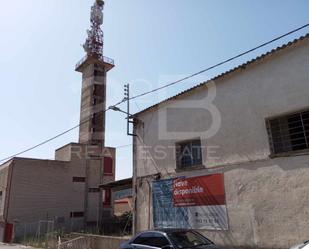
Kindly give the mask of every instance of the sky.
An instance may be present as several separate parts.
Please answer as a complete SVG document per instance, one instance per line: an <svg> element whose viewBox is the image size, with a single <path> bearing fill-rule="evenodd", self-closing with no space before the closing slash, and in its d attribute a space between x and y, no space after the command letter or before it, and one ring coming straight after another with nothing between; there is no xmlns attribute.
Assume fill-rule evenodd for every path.
<svg viewBox="0 0 309 249"><path fill-rule="evenodd" d="M131 95L139 94L201 70L222 61L305 24L309 23L309 1L304 0L170 0L106 0L104 15L104 55L115 60L115 68L108 73L107 86L107 107L123 99L123 84L130 83ZM0 0L0 111L1 115L0 130L0 160L35 145L72 127L79 123L80 94L81 90L81 74L74 71L75 65L85 54L81 46L84 42L89 24L90 8L94 0L16 0L12 1ZM248 55L172 87L132 101L131 113L137 112L168 97L193 86L291 40L309 32L309 27L301 31ZM106 145L117 147L116 170L116 179L122 179L132 176L132 137L126 135L126 123L125 116L118 112L109 111L106 115ZM78 129L75 130L51 142L24 154L21 156L47 159L54 159L54 150L68 143L78 141Z"/></svg>

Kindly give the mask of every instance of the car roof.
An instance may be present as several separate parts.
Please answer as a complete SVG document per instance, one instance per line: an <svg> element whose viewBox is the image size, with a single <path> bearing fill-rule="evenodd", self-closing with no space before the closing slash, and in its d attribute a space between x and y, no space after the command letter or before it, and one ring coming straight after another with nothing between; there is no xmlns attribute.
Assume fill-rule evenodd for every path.
<svg viewBox="0 0 309 249"><path fill-rule="evenodd" d="M168 233L175 232L181 232L192 231L192 229L188 229L176 228L159 228L154 230L155 231L163 232L165 233L170 232Z"/></svg>
<svg viewBox="0 0 309 249"><path fill-rule="evenodd" d="M153 230L147 230L138 232L136 235L136 236L144 233L149 233L153 232L158 233L167 233L178 232L193 231L193 229L189 229L173 228L157 228Z"/></svg>
<svg viewBox="0 0 309 249"><path fill-rule="evenodd" d="M143 234L148 233L159 233L163 234L177 232L196 231L197 230L192 229L188 229L174 228L173 228L157 228L153 230L147 230L141 231L136 234L134 235L136 236L131 237L130 241L132 242L133 241L138 237Z"/></svg>

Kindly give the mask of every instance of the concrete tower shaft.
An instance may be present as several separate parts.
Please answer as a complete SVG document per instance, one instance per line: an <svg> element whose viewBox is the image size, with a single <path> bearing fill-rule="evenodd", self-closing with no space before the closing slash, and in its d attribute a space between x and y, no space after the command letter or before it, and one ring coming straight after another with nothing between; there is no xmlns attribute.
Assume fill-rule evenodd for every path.
<svg viewBox="0 0 309 249"><path fill-rule="evenodd" d="M85 43L83 46L86 53L85 57L77 64L75 70L82 73L82 88L81 99L80 120L79 141L80 143L89 144L100 145L104 148L105 134L105 120L106 98L106 73L115 66L113 60L103 56L103 33L101 26L103 23L103 11L104 1L96 0L91 9L91 28L87 32L88 35Z"/></svg>

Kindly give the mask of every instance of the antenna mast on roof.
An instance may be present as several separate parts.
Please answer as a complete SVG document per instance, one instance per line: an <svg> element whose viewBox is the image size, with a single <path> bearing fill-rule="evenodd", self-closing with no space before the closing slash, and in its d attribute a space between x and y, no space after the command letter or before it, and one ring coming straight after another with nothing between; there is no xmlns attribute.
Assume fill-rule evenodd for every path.
<svg viewBox="0 0 309 249"><path fill-rule="evenodd" d="M96 0L94 4L91 8L91 17L90 19L91 23L91 27L87 32L88 36L85 43L83 47L88 56L100 59L104 58L103 57L103 32L101 28L101 26L103 23L103 15L104 1L102 0Z"/></svg>

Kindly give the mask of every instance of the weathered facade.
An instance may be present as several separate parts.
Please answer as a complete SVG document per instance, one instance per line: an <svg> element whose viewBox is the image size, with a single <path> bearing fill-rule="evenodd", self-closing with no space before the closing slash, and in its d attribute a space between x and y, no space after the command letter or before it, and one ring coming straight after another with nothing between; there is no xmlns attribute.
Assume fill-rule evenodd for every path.
<svg viewBox="0 0 309 249"><path fill-rule="evenodd" d="M309 226L309 214L308 210L309 200L309 156L308 152L309 130L309 37L308 35L272 51L200 85L136 114L136 124L134 128L134 165L134 221L135 231L153 228L153 216L152 183L158 179L210 175L216 173L224 173L224 181L228 222L228 230L200 230L216 243L226 246L236 246L268 248L286 248L308 238ZM179 159L179 151L187 141L198 141L201 152L200 162L189 162L194 156Z"/></svg>
<svg viewBox="0 0 309 249"><path fill-rule="evenodd" d="M67 231L79 231L88 227L95 227L100 225L101 220L104 215L111 215L111 207L104 205L104 196L99 188L100 184L114 181L115 177L115 148L105 148L99 154L96 146L72 143L56 151L56 160L45 160L26 158L14 158L0 167L1 183L0 189L1 195L1 206L0 215L2 228L0 232L2 240L10 241L13 235L16 240L27 236L37 234L39 228L43 234L45 230L46 223L50 224L50 229L63 229Z"/></svg>

